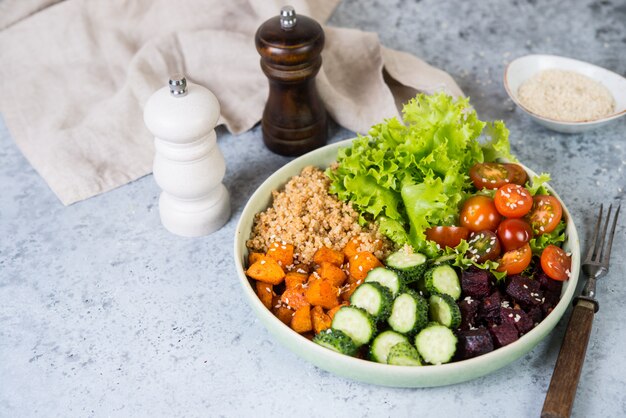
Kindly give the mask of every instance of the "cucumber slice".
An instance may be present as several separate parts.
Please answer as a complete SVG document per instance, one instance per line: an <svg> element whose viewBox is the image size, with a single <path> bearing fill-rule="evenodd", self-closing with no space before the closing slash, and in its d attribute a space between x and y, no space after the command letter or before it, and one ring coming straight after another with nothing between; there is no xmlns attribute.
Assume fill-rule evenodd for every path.
<svg viewBox="0 0 626 418"><path fill-rule="evenodd" d="M419 355L416 349L408 342L402 342L393 346L390 350L387 357L387 364L393 365L404 366L421 366L422 364L420 360Z"/></svg>
<svg viewBox="0 0 626 418"><path fill-rule="evenodd" d="M388 269L384 267L378 267L369 271L365 279L365 283L370 282L375 282L379 283L387 288L391 291L393 297L395 298L399 292L401 288L401 282L398 273L392 270Z"/></svg>
<svg viewBox="0 0 626 418"><path fill-rule="evenodd" d="M413 253L405 248L403 248L393 253L386 259L385 264L398 272L403 284L412 283L419 280L422 276L427 267L427 260L426 256L420 253Z"/></svg>
<svg viewBox="0 0 626 418"><path fill-rule="evenodd" d="M342 331L351 338L357 347L367 343L372 339L375 331L375 323L371 315L364 310L360 308L352 306L344 306L335 313L331 326L332 329Z"/></svg>
<svg viewBox="0 0 626 418"><path fill-rule="evenodd" d="M399 343L410 343L407 337L394 331L388 330L380 334L375 338L370 347L370 358L374 361L387 364L388 355L391 348Z"/></svg>
<svg viewBox="0 0 626 418"><path fill-rule="evenodd" d="M357 353L357 347L352 339L342 331L335 329L328 329L322 332L321 332L314 337L313 341L321 346L339 353L351 356Z"/></svg>
<svg viewBox="0 0 626 418"><path fill-rule="evenodd" d="M429 325L421 331L415 338L415 345L418 352L424 361L435 365L449 362L452 358L456 350L457 342L457 338L450 329L442 325L434 323Z"/></svg>
<svg viewBox="0 0 626 418"><path fill-rule="evenodd" d="M373 317L375 321L381 320L385 320L389 315L393 298L390 290L376 282L371 282L367 283L364 283L358 286L351 296L350 300L350 304L363 309L369 313Z"/></svg>
<svg viewBox="0 0 626 418"><path fill-rule="evenodd" d="M439 295L431 295L429 302L429 312L431 320L438 322L440 324L452 329L457 329L461 322L461 313L459 308L455 301L448 294L443 294Z"/></svg>
<svg viewBox="0 0 626 418"><path fill-rule="evenodd" d="M388 319L388 323L394 331L405 334L410 335L414 334L427 325L428 321L428 304L425 299L413 291L406 291L398 296L393 302L390 315Z"/></svg>
<svg viewBox="0 0 626 418"><path fill-rule="evenodd" d="M448 265L440 265L427 270L424 276L424 285L426 290L431 294L446 294L451 296L454 300L458 300L461 295L461 289L459 277L454 269Z"/></svg>

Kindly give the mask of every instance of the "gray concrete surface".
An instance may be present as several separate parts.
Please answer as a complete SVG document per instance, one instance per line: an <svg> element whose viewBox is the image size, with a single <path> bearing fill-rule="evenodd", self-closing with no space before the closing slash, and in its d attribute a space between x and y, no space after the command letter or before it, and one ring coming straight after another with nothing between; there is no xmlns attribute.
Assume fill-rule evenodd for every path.
<svg viewBox="0 0 626 418"><path fill-rule="evenodd" d="M395 389L362 384L336 377L307 363L277 343L254 316L240 292L232 259L233 232L244 204L260 182L290 159L273 155L262 146L260 127L235 138L222 130L218 140L227 161L226 185L232 194L233 217L219 232L202 239L183 239L170 235L160 225L156 204L159 191L151 176L70 207L63 207L17 149L4 125L0 124L0 417L176 416L340 416L344 417L431 416L538 417L563 335L566 319L528 355L489 376L454 386L426 389ZM599 131L576 135L555 134L535 124L509 101L501 82L504 66L513 58L530 53L549 53L579 58L626 75L626 3L622 1L403 1L344 0L328 24L378 32L383 45L412 53L451 73L471 99L483 120L502 119L509 125L513 152L533 170L552 172L553 184L571 211L583 244L589 236L597 203L623 199L626 183L626 118ZM622 217L614 250L611 273L598 284L601 309L596 317L574 409L574 417L626 417L625 296L626 217ZM332 125L331 141L352 137L353 133Z"/></svg>

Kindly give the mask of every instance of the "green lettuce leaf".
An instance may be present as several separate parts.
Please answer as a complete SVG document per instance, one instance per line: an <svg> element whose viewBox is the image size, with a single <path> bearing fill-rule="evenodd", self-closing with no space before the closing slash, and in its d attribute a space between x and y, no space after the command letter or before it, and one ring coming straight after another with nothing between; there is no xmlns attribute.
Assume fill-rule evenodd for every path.
<svg viewBox="0 0 626 418"><path fill-rule="evenodd" d="M532 196L539 195L547 195L551 194L547 188L547 184L551 179L549 174L545 173L542 173L538 176L533 176L532 181L527 182L525 186L528 190Z"/></svg>
<svg viewBox="0 0 626 418"><path fill-rule="evenodd" d="M508 138L509 132L501 121L487 123L480 120L466 98L455 99L443 93L432 95L419 94L403 106L403 121L393 118L372 127L367 136L360 136L348 147L341 149L338 154L338 163L326 171L331 181L330 191L344 201L349 201L359 213L362 221L376 221L382 232L399 246L408 243L416 250L431 256L438 254L438 249L425 238L425 229L435 225L458 225L459 206L473 187L468 175L469 169L474 163L499 159L516 160L511 154Z"/></svg>
<svg viewBox="0 0 626 418"><path fill-rule="evenodd" d="M565 232L566 224L562 219L552 232L533 236L529 242L531 248L534 255L540 255L547 246L551 244L561 247L566 238Z"/></svg>
<svg viewBox="0 0 626 418"><path fill-rule="evenodd" d="M465 256L470 246L466 240L461 240L460 244L454 248L447 247L441 251L441 253L434 261L435 264L448 263L454 266L459 267L464 270L472 266L489 271L495 276L497 280L503 280L506 276L506 272L497 271L499 264L495 261L487 261L484 263L479 263Z"/></svg>

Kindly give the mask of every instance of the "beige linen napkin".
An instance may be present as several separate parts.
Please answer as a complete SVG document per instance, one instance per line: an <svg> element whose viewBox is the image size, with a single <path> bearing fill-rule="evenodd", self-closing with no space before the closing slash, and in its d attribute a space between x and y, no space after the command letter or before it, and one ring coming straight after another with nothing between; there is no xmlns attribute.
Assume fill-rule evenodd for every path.
<svg viewBox="0 0 626 418"><path fill-rule="evenodd" d="M221 122L234 134L248 130L260 120L268 91L267 80L259 68L259 56L254 47L254 35L260 23L277 14L284 2L244 0L133 0L86 1L68 0L57 3L53 0L0 0L1 10L11 10L0 22L0 54L0 110L15 142L63 203L67 205L115 188L151 172L154 151L153 139L143 124L143 106L152 93L166 84L169 74L182 70L191 81L204 85L215 93L221 104ZM397 103L421 91L443 90L455 96L463 94L449 75L408 54L382 47L376 34L356 30L325 27L326 45L323 54L323 66L317 80L318 89L331 117L344 127L357 132L366 132L371 125L398 114ZM297 13L310 16L322 23L327 21L340 0L284 0L294 6Z"/></svg>

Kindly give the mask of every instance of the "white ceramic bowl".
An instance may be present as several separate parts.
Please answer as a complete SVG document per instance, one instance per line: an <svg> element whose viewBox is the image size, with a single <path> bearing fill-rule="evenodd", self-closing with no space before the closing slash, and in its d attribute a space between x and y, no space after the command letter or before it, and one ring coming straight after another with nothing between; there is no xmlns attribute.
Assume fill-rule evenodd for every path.
<svg viewBox="0 0 626 418"><path fill-rule="evenodd" d="M250 235L255 214L266 209L271 203L271 192L282 187L293 176L299 174L305 166L313 165L324 169L336 160L338 148L348 146L352 140L347 140L320 148L294 160L271 175L255 192L249 200L242 213L236 229L234 245L234 260L239 280L247 300L260 321L281 343L301 357L321 368L338 375L360 381L378 385L401 387L424 387L448 385L476 378L492 372L512 362L525 354L533 348L555 327L571 301L577 284L580 265L580 253L578 235L567 208L563 205L563 211L568 220L566 250L572 253L572 276L564 285L560 301L554 309L540 324L514 343L484 355L471 359L442 365L415 367L386 365L342 355L320 346L293 331L272 314L260 301L244 272L245 261L248 253L245 244Z"/></svg>
<svg viewBox="0 0 626 418"><path fill-rule="evenodd" d="M511 99L536 122L552 130L565 133L578 133L600 127L626 114L626 78L599 66L569 58L550 55L528 55L516 59L509 64L505 70L504 77L504 86ZM611 115L591 121L577 122L564 122L545 117L532 112L521 104L518 99L518 89L522 83L537 73L549 69L557 69L577 72L590 78L604 85L613 95L615 102L615 110Z"/></svg>

